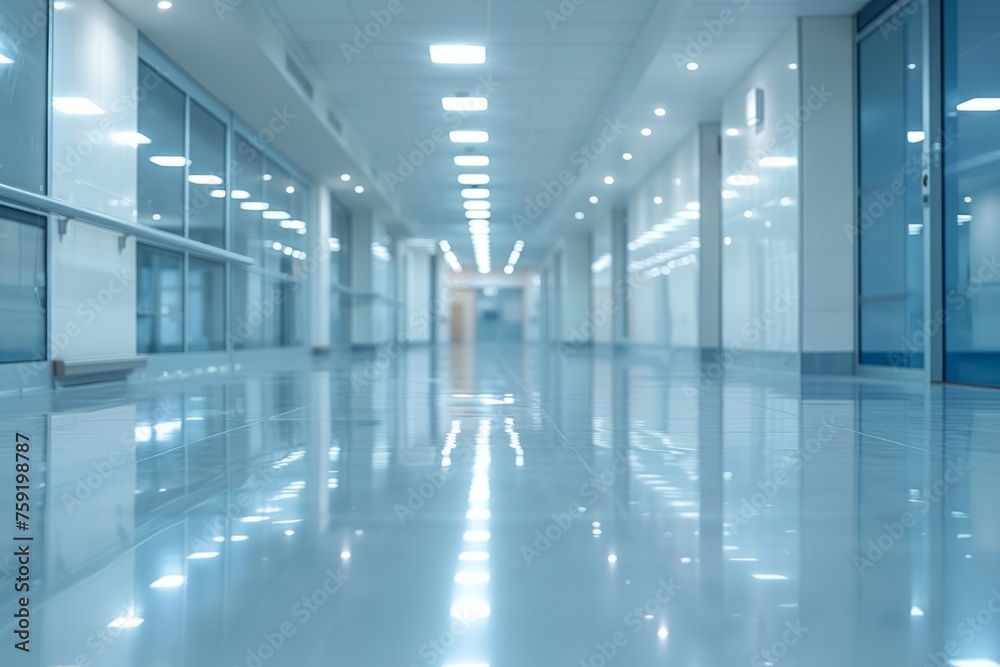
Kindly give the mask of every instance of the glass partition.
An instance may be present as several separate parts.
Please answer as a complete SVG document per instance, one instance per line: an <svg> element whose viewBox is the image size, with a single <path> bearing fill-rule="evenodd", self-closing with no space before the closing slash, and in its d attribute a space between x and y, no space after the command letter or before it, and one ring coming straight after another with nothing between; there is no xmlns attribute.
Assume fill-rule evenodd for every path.
<svg viewBox="0 0 1000 667"><path fill-rule="evenodd" d="M48 102L48 20L47 3L42 4L34 0L0 0L0 101L0 183L36 193L44 193L46 184L46 137ZM58 97L55 101L68 111L70 102Z"/></svg>

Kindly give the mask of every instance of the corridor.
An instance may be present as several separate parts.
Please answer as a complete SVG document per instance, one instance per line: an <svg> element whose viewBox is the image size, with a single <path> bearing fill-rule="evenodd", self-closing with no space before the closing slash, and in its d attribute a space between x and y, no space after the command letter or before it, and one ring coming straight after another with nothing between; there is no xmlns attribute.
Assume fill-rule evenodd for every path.
<svg viewBox="0 0 1000 667"><path fill-rule="evenodd" d="M1000 523L996 522L1000 393L978 389L733 369L724 378L678 353L484 344L354 352L296 365L200 368L135 385L84 388L8 400L0 406L7 428L29 437L35 485L32 513L38 549L32 553L32 631L39 638L26 664L160 667L347 665L380 667L717 666L925 665L992 666L1000 656ZM7 549L0 570L4 589L16 578L17 565ZM14 599L4 596L2 614L10 638ZM3 460L14 461L14 441L8 436L0 447Z"/></svg>

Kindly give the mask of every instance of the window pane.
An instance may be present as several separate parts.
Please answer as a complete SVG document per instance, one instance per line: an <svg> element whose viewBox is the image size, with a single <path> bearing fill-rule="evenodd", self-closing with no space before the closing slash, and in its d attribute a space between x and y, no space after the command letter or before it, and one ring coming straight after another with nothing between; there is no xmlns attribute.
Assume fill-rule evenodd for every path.
<svg viewBox="0 0 1000 667"><path fill-rule="evenodd" d="M265 200L269 205L269 209L262 213L264 228L265 246L270 246L265 255L264 268L292 275L300 275L303 258L301 254L308 250L306 241L307 237L306 204L308 200L308 192L302 184L295 181L282 168L266 160L264 180Z"/></svg>
<svg viewBox="0 0 1000 667"><path fill-rule="evenodd" d="M19 362L45 359L46 306L45 234L41 219L12 210L0 208L0 305L0 319L4 323L0 330L0 362Z"/></svg>
<svg viewBox="0 0 1000 667"><path fill-rule="evenodd" d="M901 8L899 16L907 17L900 30L871 32L859 45L860 233L860 363L901 367L922 367L924 362L922 329L924 308L923 261L924 228L921 180L924 139L922 101L922 15L920 11L910 14Z"/></svg>
<svg viewBox="0 0 1000 667"><path fill-rule="evenodd" d="M188 351L222 350L225 346L224 334L225 322L225 272L222 264L190 257L188 277L188 314L187 325Z"/></svg>
<svg viewBox="0 0 1000 667"><path fill-rule="evenodd" d="M1000 115L992 111L1000 101L1000 88L997 84L996 64L1000 58L1000 43L996 38L1000 17L1000 4L993 0L948 0L945 4L944 80L946 132L944 226L946 336L945 379L953 382L1000 386L1000 245L1000 165L996 162L1000 151Z"/></svg>
<svg viewBox="0 0 1000 667"><path fill-rule="evenodd" d="M189 238L218 247L224 247L225 199L227 185L225 180L226 142L226 125L193 101L190 106L190 156L191 162L188 179L189 197Z"/></svg>
<svg viewBox="0 0 1000 667"><path fill-rule="evenodd" d="M183 350L183 259L181 255L139 245L137 257L137 345L139 353L179 352Z"/></svg>
<svg viewBox="0 0 1000 667"><path fill-rule="evenodd" d="M185 96L181 91L166 81L144 63L139 64L139 81L148 82L146 95L138 105L138 131L150 141L138 146L138 222L180 235L184 234L183 207L186 158L185 149Z"/></svg>
<svg viewBox="0 0 1000 667"><path fill-rule="evenodd" d="M233 167L232 171L233 189L231 193L232 249L236 252L253 258L258 262L263 261L264 251L263 222L260 209L266 201L264 197L263 160L261 153L243 137L235 135Z"/></svg>
<svg viewBox="0 0 1000 667"><path fill-rule="evenodd" d="M232 329L230 333L233 349L256 349L263 346L264 311L263 306L263 279L260 274L252 273L241 267L233 266L231 272L233 282L232 289Z"/></svg>
<svg viewBox="0 0 1000 667"><path fill-rule="evenodd" d="M0 0L0 183L37 193L45 192L46 172L46 151L48 18L47 5L33 0Z"/></svg>

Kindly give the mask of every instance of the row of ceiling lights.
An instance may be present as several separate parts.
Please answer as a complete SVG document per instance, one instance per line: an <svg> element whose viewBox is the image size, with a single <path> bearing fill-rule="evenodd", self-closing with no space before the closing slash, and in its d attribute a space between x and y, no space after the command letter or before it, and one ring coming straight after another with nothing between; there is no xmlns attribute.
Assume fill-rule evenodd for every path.
<svg viewBox="0 0 1000 667"><path fill-rule="evenodd" d="M490 191L486 187L490 182L490 175L480 172L459 173L457 180L463 187L461 194L472 243L477 270L483 275L491 273L490 224L491 212ZM480 65L486 63L486 47L481 45L429 45L431 61L436 64L455 65ZM472 97L460 94L442 98L442 107L446 112L473 113L485 112L489 106L488 97ZM450 142L457 144L486 144L489 140L488 132L480 130L454 130L449 133ZM465 168L483 168L490 165L489 156L473 153L470 145L468 153L454 156L454 166ZM461 267L448 241L441 241L440 246L450 267L456 272L461 272ZM513 264L509 262L504 272L513 273Z"/></svg>

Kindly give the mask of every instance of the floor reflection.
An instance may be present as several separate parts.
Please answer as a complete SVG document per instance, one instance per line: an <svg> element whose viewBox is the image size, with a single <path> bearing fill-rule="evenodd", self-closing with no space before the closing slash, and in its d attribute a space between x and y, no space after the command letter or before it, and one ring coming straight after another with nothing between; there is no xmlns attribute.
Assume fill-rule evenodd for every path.
<svg viewBox="0 0 1000 667"><path fill-rule="evenodd" d="M499 346L412 349L381 368L362 352L277 372L209 376L116 389L77 390L46 400L12 399L1 407L8 427L31 435L33 451L32 653L15 655L10 641L0 650L4 664L146 666L367 664L411 666L725 664L997 667L1000 662L1000 528L993 513L1000 500L1000 393L965 388L916 386L852 379L815 379L734 369L721 381L705 382L697 365L679 354ZM0 561L0 610L10 638L17 561L7 549ZM0 446L4 460L13 460L13 440Z"/></svg>

